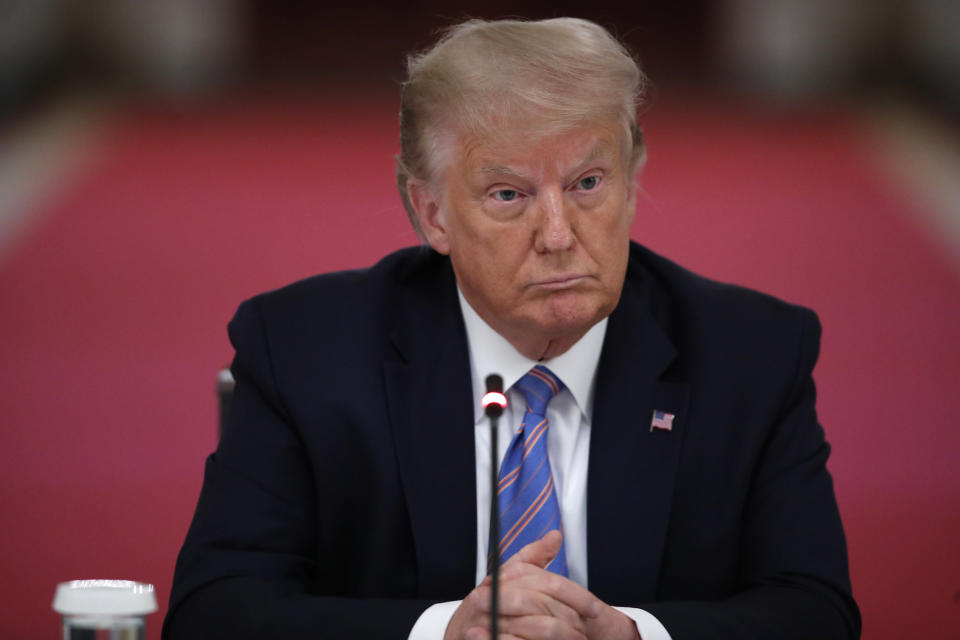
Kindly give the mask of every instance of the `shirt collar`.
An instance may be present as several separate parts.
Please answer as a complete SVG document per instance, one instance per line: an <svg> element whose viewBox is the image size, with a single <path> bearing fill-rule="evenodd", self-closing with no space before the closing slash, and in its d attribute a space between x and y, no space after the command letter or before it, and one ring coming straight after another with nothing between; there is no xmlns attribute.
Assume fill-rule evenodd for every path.
<svg viewBox="0 0 960 640"><path fill-rule="evenodd" d="M571 393L585 420L590 421L593 407L593 391L597 367L607 326L608 319L604 318L589 329L585 335L563 354L549 360L540 362L529 359L514 348L509 342L486 323L466 300L458 286L457 290L468 341L475 408L475 421L479 422L485 415L479 401L485 392L485 378L492 373L498 373L503 378L504 388L508 389L536 364L543 364L562 380Z"/></svg>

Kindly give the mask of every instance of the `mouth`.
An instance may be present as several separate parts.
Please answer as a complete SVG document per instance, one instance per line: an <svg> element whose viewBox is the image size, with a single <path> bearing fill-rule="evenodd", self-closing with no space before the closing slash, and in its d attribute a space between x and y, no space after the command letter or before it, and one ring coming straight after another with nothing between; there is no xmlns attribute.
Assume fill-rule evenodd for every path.
<svg viewBox="0 0 960 640"><path fill-rule="evenodd" d="M563 290L573 288L577 286L586 280L588 276L575 274L565 274L548 278L533 283L533 287L554 291Z"/></svg>

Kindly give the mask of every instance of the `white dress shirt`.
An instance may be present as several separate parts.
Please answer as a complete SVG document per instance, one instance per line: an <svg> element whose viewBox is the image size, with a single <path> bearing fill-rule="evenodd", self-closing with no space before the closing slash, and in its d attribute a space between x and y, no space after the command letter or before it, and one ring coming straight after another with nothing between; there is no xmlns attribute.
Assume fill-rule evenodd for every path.
<svg viewBox="0 0 960 640"><path fill-rule="evenodd" d="M547 406L547 449L561 514L569 579L587 588L587 553L586 490L588 459L595 376L607 325L607 318L596 324L566 352L546 362L533 361L521 354L483 320L457 289L467 334L474 399L477 506L476 584L486 576L489 527L490 490L490 429L479 401L485 392L485 377L493 372L502 376L509 403L498 423L498 458L502 461L511 440L523 419L525 403L522 392L512 387L525 373L538 364L546 366L564 383L565 387ZM413 627L408 640L441 640L460 600L438 604L426 609ZM615 607L635 621L642 640L670 640L670 634L652 614L637 608Z"/></svg>

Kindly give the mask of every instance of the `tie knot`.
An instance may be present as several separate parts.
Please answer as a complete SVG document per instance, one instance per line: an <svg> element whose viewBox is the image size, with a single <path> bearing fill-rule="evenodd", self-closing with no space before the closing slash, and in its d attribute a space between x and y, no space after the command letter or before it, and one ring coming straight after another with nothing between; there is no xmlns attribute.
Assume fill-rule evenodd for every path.
<svg viewBox="0 0 960 640"><path fill-rule="evenodd" d="M564 384L547 368L541 365L537 365L523 376L515 385L519 389L524 393L530 411L538 416L545 417L546 407L555 395L564 389Z"/></svg>

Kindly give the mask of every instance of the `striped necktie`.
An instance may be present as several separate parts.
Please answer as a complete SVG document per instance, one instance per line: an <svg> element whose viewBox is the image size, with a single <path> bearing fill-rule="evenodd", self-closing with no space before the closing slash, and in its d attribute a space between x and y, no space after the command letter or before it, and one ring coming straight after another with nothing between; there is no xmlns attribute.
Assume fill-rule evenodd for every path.
<svg viewBox="0 0 960 640"><path fill-rule="evenodd" d="M527 407L521 426L513 438L502 463L499 475L499 497L501 524L499 551L504 562L526 545L541 538L545 533L553 529L562 530L561 516L547 451L547 429L546 408L551 399L564 388L563 383L547 368L537 365L514 384L525 395ZM567 568L564 545L547 570L566 576Z"/></svg>

